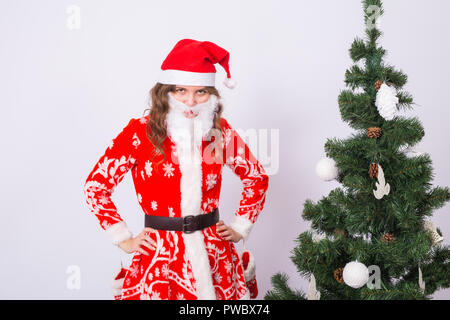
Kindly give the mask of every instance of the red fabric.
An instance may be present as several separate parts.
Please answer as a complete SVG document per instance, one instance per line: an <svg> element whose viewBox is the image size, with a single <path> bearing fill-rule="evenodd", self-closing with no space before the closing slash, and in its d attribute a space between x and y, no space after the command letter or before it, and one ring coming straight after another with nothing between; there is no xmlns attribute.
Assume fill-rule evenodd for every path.
<svg viewBox="0 0 450 320"><path fill-rule="evenodd" d="M258 288L256 278L256 276L250 280L246 282L246 285L250 293L250 299L254 299L257 297L258 293Z"/></svg>
<svg viewBox="0 0 450 320"><path fill-rule="evenodd" d="M123 278L124 277L125 277L127 270L128 269L122 268L121 269L114 279L114 280L118 280Z"/></svg>
<svg viewBox="0 0 450 320"><path fill-rule="evenodd" d="M178 164L172 160L172 151L174 144L168 137L162 145L167 158L156 169L156 163L164 158L161 153L152 160L151 155L154 148L146 134L147 116L137 119L131 119L126 127L120 132L94 166L85 183L85 194L87 204L98 220L102 229L107 229L123 220L111 198L113 191L122 180L127 172L131 171L138 201L144 213L153 215L181 217L180 200L180 179L181 175ZM158 231L149 235L157 244L157 249L148 256L135 253L125 275L122 294L122 299L197 299L190 261L186 259L182 231ZM231 127L226 120L222 118L222 151L226 164L243 182L242 198L236 214L254 223L263 207L268 186L268 177L263 168L251 153L248 147ZM247 292L241 261L232 242L222 240L217 233L215 225L202 231L211 269L211 276L217 299L241 299ZM218 207L220 194L223 163L211 163L204 160L202 164L202 213L207 213ZM204 141L202 148L204 154L211 141Z"/></svg>
<svg viewBox="0 0 450 320"><path fill-rule="evenodd" d="M204 73L215 73L216 71L214 64L218 63L225 69L228 78L232 78L229 69L229 54L226 50L211 42L207 41L200 41L189 39L183 39L178 42L171 51L163 62L161 68L163 70L177 70Z"/></svg>
<svg viewBox="0 0 450 320"><path fill-rule="evenodd" d="M242 262L244 270L246 270L247 269L250 257L249 253L246 250L244 253L243 251L242 258Z"/></svg>

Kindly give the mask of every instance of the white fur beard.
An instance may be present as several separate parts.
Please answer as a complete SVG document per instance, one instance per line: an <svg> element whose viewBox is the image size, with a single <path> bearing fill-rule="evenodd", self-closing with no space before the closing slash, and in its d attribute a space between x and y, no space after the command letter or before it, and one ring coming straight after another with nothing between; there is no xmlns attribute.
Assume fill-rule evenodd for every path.
<svg viewBox="0 0 450 320"><path fill-rule="evenodd" d="M178 134L174 131L185 131L191 132L193 125L195 129L195 133L202 133L201 137L204 138L212 127L215 114L217 112L219 100L217 96L211 94L208 101L191 107L177 100L168 92L169 111L166 117L166 122L169 134L178 137L178 135L186 134L186 132L182 132L182 134ZM197 115L193 118L188 118L185 113Z"/></svg>

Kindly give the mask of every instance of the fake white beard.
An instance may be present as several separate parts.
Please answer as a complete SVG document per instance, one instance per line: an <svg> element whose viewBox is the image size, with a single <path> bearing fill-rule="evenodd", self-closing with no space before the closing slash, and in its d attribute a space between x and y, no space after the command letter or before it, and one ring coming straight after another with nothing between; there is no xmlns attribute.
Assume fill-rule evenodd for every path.
<svg viewBox="0 0 450 320"><path fill-rule="evenodd" d="M209 100L193 107L191 107L177 100L168 92L169 111L166 116L166 125L169 137L176 143L178 149L191 149L191 147L200 147L203 139L207 137L210 130L213 126L214 117L218 107L219 100L217 96L211 94ZM189 118L184 114L196 114L197 116L193 118Z"/></svg>

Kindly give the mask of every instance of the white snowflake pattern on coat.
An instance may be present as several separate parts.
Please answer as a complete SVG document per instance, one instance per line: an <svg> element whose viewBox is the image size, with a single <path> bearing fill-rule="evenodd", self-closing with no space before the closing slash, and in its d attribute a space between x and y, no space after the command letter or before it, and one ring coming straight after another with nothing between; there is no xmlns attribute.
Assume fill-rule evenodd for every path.
<svg viewBox="0 0 450 320"><path fill-rule="evenodd" d="M134 266L133 266L129 269L130 275L130 276L134 278L137 277L139 270L138 266L136 265Z"/></svg>
<svg viewBox="0 0 450 320"><path fill-rule="evenodd" d="M104 194L100 196L99 201L100 204L105 205L109 203L110 201L110 197L108 195Z"/></svg>
<svg viewBox="0 0 450 320"><path fill-rule="evenodd" d="M152 162L148 161L146 161L145 166L145 170L148 177L151 177L152 175Z"/></svg>
<svg viewBox="0 0 450 320"><path fill-rule="evenodd" d="M207 189L208 190L212 189L217 183L217 174L208 174L206 179Z"/></svg>
<svg viewBox="0 0 450 320"><path fill-rule="evenodd" d="M169 177L174 176L173 170L174 172L175 168L173 168L172 163L165 162L167 163L164 163L163 167L164 173L165 171L164 176L165 176Z"/></svg>
<svg viewBox="0 0 450 320"><path fill-rule="evenodd" d="M253 197L254 193L253 189L247 188L249 189L244 190L244 192L245 196L249 198Z"/></svg>
<svg viewBox="0 0 450 320"><path fill-rule="evenodd" d="M141 117L139 120L141 124L146 124L148 121L147 117Z"/></svg>

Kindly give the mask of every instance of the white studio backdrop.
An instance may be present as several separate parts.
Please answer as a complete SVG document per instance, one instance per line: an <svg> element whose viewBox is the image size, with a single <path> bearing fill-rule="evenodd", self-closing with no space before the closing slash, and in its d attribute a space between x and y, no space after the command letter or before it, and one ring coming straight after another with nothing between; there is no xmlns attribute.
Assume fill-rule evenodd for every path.
<svg viewBox="0 0 450 320"><path fill-rule="evenodd" d="M140 117L148 106L148 92L155 83L161 63L176 42L183 38L213 41L229 51L231 72L238 88L230 91L221 84L226 75L219 65L216 82L225 102L224 116L234 128L279 130L279 168L270 178L266 204L250 236L248 244L256 259L260 300L271 287L270 278L279 271L288 274L291 287L308 291L308 280L300 277L289 257L296 237L311 226L301 218L304 200L317 201L341 184L335 182L322 182L315 173L316 162L325 156L324 147L327 138L345 138L355 131L340 119L337 100L340 90L344 89L344 72L352 64L347 51L356 36L363 37L364 27L360 0L288 1L112 1L0 0L0 102L2 114L1 139L1 195L0 209L2 213L0 299L112 299L109 282L119 263L119 250L110 243L94 215L88 210L82 190L85 179L110 142L128 122L131 117ZM447 93L450 85L449 2L445 0L422 1L384 0L385 13L379 26L384 33L381 43L388 51L387 62L404 71L410 77L405 90L411 93L418 105L404 115L419 117L426 133L418 148L432 156L435 177L432 185L450 186L449 152L446 120L450 118ZM112 195L119 212L135 234L141 231L144 220L136 196L130 173ZM229 222L239 203L241 188L240 180L228 169L224 169L220 209L225 221ZM447 245L450 237L449 205L434 212L433 220L443 232ZM70 287L68 278L76 272L80 277L78 287ZM450 299L449 289L436 292L434 299ZM79 10L79 21L70 20L75 10Z"/></svg>

